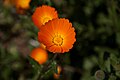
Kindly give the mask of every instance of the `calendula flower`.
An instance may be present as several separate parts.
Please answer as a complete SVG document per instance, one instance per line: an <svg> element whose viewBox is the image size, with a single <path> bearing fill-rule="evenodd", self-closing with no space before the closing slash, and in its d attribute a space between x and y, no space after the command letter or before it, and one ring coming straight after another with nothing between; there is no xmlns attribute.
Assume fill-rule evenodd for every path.
<svg viewBox="0 0 120 80"><path fill-rule="evenodd" d="M38 27L39 28L43 25L50 20L57 18L58 18L58 15L56 10L55 12L55 8L49 6L43 5L43 6L36 8L35 12L33 13L32 18L33 21L37 28Z"/></svg>
<svg viewBox="0 0 120 80"><path fill-rule="evenodd" d="M40 64L44 64L48 59L48 55L45 49L41 47L33 49L30 55L31 59L32 58Z"/></svg>
<svg viewBox="0 0 120 80"><path fill-rule="evenodd" d="M23 14L26 12L24 11L30 8L30 1L32 0L15 0L15 5L17 13L22 14Z"/></svg>
<svg viewBox="0 0 120 80"><path fill-rule="evenodd" d="M15 2L16 8L21 9L29 9L30 5L30 1L32 0L15 0Z"/></svg>
<svg viewBox="0 0 120 80"><path fill-rule="evenodd" d="M55 74L53 75L55 79L59 79L60 75L60 74L62 70L61 66L57 66L57 73L53 73Z"/></svg>
<svg viewBox="0 0 120 80"><path fill-rule="evenodd" d="M43 26L41 28L39 33L38 31L38 40L46 46L46 50L47 48L50 52L57 53L62 53L70 51L68 50L72 48L75 41L76 41L75 36L74 28L73 28L71 23L70 23L68 19L54 19L48 22Z"/></svg>

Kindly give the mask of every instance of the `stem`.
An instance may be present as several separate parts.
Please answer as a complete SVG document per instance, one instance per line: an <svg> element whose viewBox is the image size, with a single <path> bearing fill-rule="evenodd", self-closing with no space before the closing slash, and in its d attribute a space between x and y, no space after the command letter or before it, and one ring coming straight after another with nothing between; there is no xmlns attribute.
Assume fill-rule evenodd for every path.
<svg viewBox="0 0 120 80"><path fill-rule="evenodd" d="M57 52L53 57L52 59L48 64L44 65L43 69L42 69L41 73L42 73L44 74L39 74L39 76L37 80L42 80L46 71L50 68L50 64L56 59L57 55Z"/></svg>
<svg viewBox="0 0 120 80"><path fill-rule="evenodd" d="M116 9L117 9L117 5L115 1L116 0L109 0L111 1L107 0L108 6L107 4L108 8L109 16L113 23L113 29L116 33L117 32L119 31L118 20ZM116 26L116 30L115 28Z"/></svg>
<svg viewBox="0 0 120 80"><path fill-rule="evenodd" d="M55 53L55 55L53 57L51 61L54 61L56 58L58 54L59 53Z"/></svg>

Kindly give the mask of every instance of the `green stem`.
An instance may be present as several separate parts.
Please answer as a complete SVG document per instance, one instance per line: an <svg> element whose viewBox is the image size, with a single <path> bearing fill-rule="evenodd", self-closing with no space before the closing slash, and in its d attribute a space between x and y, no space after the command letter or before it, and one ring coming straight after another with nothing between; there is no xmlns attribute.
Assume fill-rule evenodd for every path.
<svg viewBox="0 0 120 80"><path fill-rule="evenodd" d="M39 75L38 79L36 80L42 80L44 76L42 76L46 73L44 72L48 72L46 71L50 68L50 64L56 59L57 55L57 52L53 57L52 59L48 64L44 65L42 70L40 74ZM41 74L42 73L44 74Z"/></svg>
<svg viewBox="0 0 120 80"><path fill-rule="evenodd" d="M116 0L107 0L108 6L108 8L109 16L113 23L113 28L115 32L119 31L118 27L119 29L118 20L116 9L117 9L117 5L115 1Z"/></svg>

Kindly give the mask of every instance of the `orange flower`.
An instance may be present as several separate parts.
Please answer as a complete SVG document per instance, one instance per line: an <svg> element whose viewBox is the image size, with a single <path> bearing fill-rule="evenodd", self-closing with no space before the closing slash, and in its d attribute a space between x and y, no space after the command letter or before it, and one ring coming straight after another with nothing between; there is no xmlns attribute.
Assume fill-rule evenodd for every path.
<svg viewBox="0 0 120 80"><path fill-rule="evenodd" d="M60 74L62 70L61 66L57 66L57 73L53 73L55 74L53 75L55 79L59 79L60 75Z"/></svg>
<svg viewBox="0 0 120 80"><path fill-rule="evenodd" d="M23 14L26 12L24 11L30 8L30 4L29 6L31 0L15 0L15 4L17 12L17 13L22 14Z"/></svg>
<svg viewBox="0 0 120 80"><path fill-rule="evenodd" d="M55 19L53 18L58 18L58 15L56 10L55 12L55 8L48 6L44 5L41 7L36 8L36 9L32 16L32 19L35 25L39 28L43 25L50 20Z"/></svg>
<svg viewBox="0 0 120 80"><path fill-rule="evenodd" d="M29 5L31 0L15 0L15 2L16 8L21 9L29 9L30 6Z"/></svg>
<svg viewBox="0 0 120 80"><path fill-rule="evenodd" d="M57 53L61 53L68 52L70 48L71 49L72 48L75 41L76 41L75 36L74 27L73 29L71 22L70 24L69 20L65 19L54 19L48 22L43 26L41 28L40 32L38 32L38 40L46 46L46 50L47 48L50 52Z"/></svg>
<svg viewBox="0 0 120 80"><path fill-rule="evenodd" d="M47 54L46 50L41 47L33 49L30 55L32 58L40 64L42 64L46 62L48 58L48 54Z"/></svg>

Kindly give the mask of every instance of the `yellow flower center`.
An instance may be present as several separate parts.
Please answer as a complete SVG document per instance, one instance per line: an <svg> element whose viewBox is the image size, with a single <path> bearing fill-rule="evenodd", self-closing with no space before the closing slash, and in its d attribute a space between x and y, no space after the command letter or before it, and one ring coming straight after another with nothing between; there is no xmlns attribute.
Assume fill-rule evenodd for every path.
<svg viewBox="0 0 120 80"><path fill-rule="evenodd" d="M54 40L52 41L55 45L60 46L63 44L63 38L60 36L56 36L52 39Z"/></svg>
<svg viewBox="0 0 120 80"><path fill-rule="evenodd" d="M49 17L44 17L42 21L43 23L43 25L50 20L52 19Z"/></svg>

